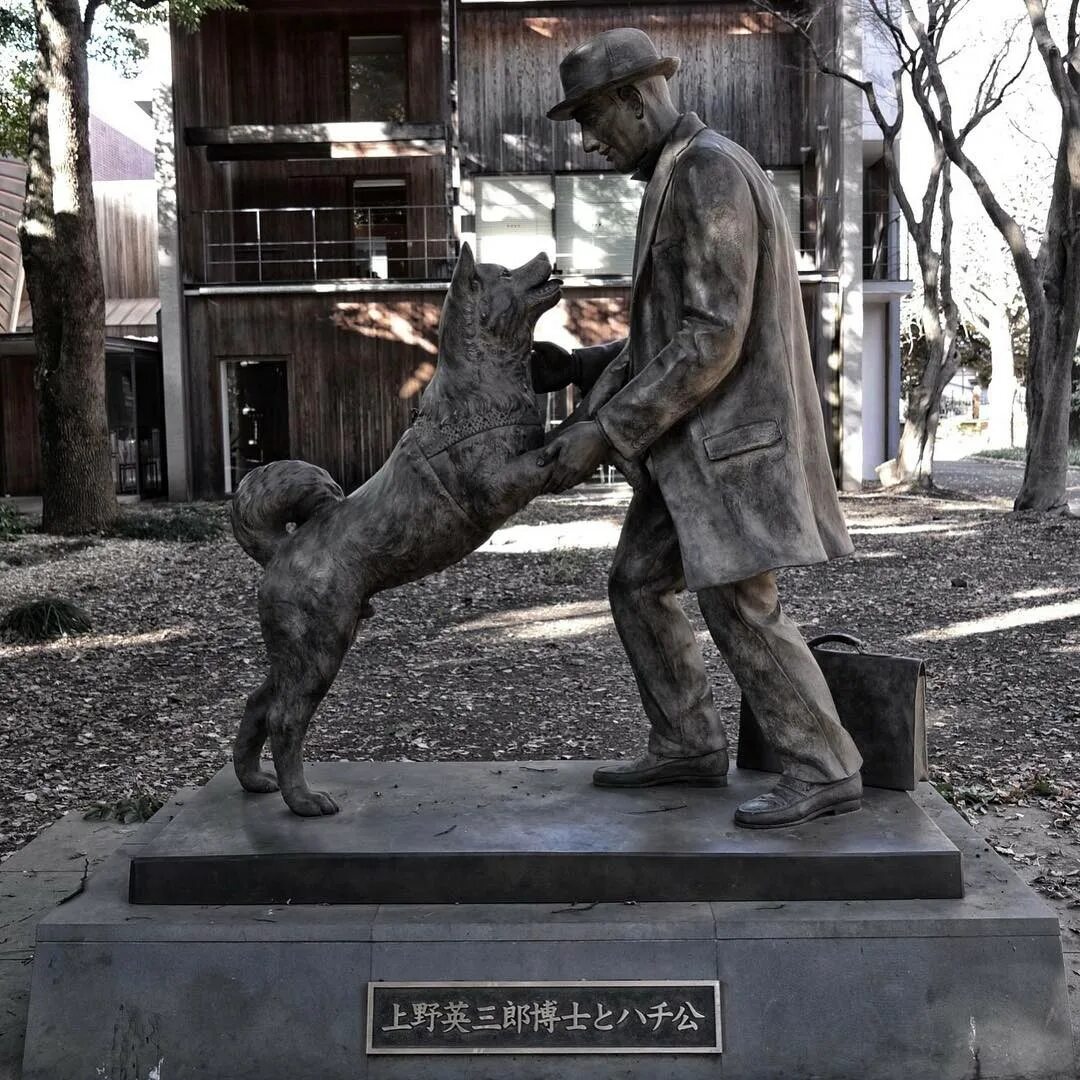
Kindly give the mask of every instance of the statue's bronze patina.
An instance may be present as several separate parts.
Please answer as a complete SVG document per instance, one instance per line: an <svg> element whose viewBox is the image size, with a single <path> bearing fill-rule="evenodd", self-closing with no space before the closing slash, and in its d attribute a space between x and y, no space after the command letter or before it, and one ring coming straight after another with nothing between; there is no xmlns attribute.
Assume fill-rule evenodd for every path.
<svg viewBox="0 0 1080 1080"><path fill-rule="evenodd" d="M435 376L423 393L418 414L379 472L347 498L325 470L301 461L275 461L251 471L240 483L232 504L233 529L241 546L266 568L259 592L259 615L271 670L263 683L249 698L234 745L234 769L244 789L257 793L279 790L293 812L310 817L338 810L329 794L309 789L303 774L302 743L313 714L332 683L374 594L437 571L461 560L539 492L547 475L533 460L545 437L529 375L533 328L539 315L559 302L561 281L551 277L551 264L544 254L514 271L476 262L465 244L444 303ZM269 735L276 775L261 768L260 753Z"/></svg>
<svg viewBox="0 0 1080 1080"><path fill-rule="evenodd" d="M653 730L643 758L596 770L596 785L622 787L672 783L724 784L728 768L727 744L693 631L675 596L683 587L695 591L709 630L784 767L776 787L738 807L736 823L758 828L787 826L861 805L860 753L839 722L827 685L801 635L779 606L774 569L817 563L851 552L828 458L820 403L812 370L792 239L773 185L746 151L673 104L668 85L680 62L660 55L643 31L627 28L603 33L572 50L559 67L565 96L548 116L580 123L585 147L646 184L639 218L627 339L566 355L547 342L533 350L534 383L551 390L573 379L588 393L573 420L538 456L548 491L560 491L588 477L603 460L620 462L636 487L610 575L610 604Z"/></svg>
<svg viewBox="0 0 1080 1080"><path fill-rule="evenodd" d="M266 567L258 607L270 662L270 674L249 699L234 746L234 766L241 784L252 793L279 790L294 813L317 816L338 810L330 796L307 787L302 765L302 739L376 593L447 567L465 556L540 491L560 491L583 480L603 461L615 461L636 487L610 578L610 603L653 729L644 757L595 770L596 785L726 784L728 749L694 634L675 596L684 587L695 591L710 631L784 768L774 789L739 806L735 822L756 829L787 826L861 805L860 753L839 722L826 682L798 630L780 608L773 570L819 562L851 552L831 473L803 315L792 240L773 185L745 151L672 103L667 83L679 66L637 29L618 29L599 35L570 52L560 67L565 97L548 115L580 122L585 146L646 183L638 227L628 339L572 353L530 339L538 316L559 301L559 284L543 254L514 272L475 262L466 244L444 303L437 369L415 420L378 474L347 498L324 470L300 461L271 462L244 477L233 501L233 530L244 549ZM533 391L563 387L572 380L587 391L582 406L546 446ZM276 775L261 769L260 752L269 736Z"/></svg>

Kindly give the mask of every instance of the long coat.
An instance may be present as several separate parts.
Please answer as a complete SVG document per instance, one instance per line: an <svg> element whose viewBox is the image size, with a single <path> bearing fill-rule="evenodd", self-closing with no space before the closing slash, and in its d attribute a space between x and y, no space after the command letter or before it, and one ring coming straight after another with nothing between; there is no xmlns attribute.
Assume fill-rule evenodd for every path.
<svg viewBox="0 0 1080 1080"><path fill-rule="evenodd" d="M594 387L600 398L590 408L613 447L626 459L644 459L670 511L678 537L688 589L695 590L744 579L777 567L818 563L851 552L827 452L820 402L812 368L792 239L774 187L749 154L688 113L682 117L663 148L645 192L639 219L628 340ZM614 383L622 387L603 403Z"/></svg>

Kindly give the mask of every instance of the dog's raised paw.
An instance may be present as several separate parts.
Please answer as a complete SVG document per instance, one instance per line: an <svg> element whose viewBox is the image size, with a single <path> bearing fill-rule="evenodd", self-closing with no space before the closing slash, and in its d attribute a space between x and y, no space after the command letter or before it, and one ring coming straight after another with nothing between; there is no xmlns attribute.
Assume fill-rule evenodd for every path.
<svg viewBox="0 0 1080 1080"><path fill-rule="evenodd" d="M301 816L308 816L312 817L335 814L340 810L335 801L327 793L308 789L304 791L290 794L285 796L285 800L292 811Z"/></svg>

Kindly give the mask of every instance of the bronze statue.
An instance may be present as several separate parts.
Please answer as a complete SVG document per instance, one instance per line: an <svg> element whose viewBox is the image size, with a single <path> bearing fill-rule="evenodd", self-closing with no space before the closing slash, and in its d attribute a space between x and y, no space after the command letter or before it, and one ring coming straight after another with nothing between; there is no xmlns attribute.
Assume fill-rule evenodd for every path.
<svg viewBox="0 0 1080 1080"><path fill-rule="evenodd" d="M311 717L333 681L374 594L440 570L464 558L540 491L547 475L533 460L545 437L528 370L533 328L539 315L559 302L561 281L551 278L551 262L542 254L514 272L476 262L465 244L444 303L436 373L423 394L417 416L379 472L347 498L325 470L301 461L275 461L244 476L231 505L236 539L266 570L259 592L259 615L270 664L269 676L249 698L234 745L234 770L244 789L257 794L279 790L291 810L306 817L337 812L331 796L308 788L303 774L302 745ZM276 776L260 768L260 752L269 735Z"/></svg>
<svg viewBox="0 0 1080 1080"><path fill-rule="evenodd" d="M810 357L792 239L779 200L768 178L745 150L674 106L668 85L680 61L660 55L643 31L626 28L602 33L570 52L559 67L565 96L547 115L580 123L585 147L646 184L638 224L628 339L570 354L544 342L533 350L534 384L552 390L575 380L587 394L573 419L539 454L547 491L561 491L585 479L605 460L620 463L636 487L610 574L610 604L652 727L647 752L635 761L597 768L593 782L602 787L629 787L668 783L725 784L729 754L697 641L675 595L685 587L695 592L711 634L784 766L776 787L737 808L736 824L756 828L781 827L860 807L862 758L839 722L827 685L799 632L780 607L773 570L822 562L851 552L826 449L823 420Z"/></svg>

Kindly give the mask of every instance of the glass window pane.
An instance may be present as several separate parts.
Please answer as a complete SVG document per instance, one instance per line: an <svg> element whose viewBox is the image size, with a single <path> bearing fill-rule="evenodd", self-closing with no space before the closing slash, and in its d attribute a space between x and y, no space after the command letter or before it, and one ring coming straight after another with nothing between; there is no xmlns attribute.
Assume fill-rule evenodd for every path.
<svg viewBox="0 0 1080 1080"><path fill-rule="evenodd" d="M632 274L637 221L644 185L620 173L559 175L555 180L555 213L558 269L565 273L628 276Z"/></svg>
<svg viewBox="0 0 1080 1080"><path fill-rule="evenodd" d="M419 259L410 253L407 232L406 188L403 180L359 180L353 182L352 239L356 276L385 279L409 277L412 270L421 271L421 265L411 266L413 261L421 262L424 253L418 249Z"/></svg>
<svg viewBox="0 0 1080 1080"><path fill-rule="evenodd" d="M406 119L405 45L403 35L370 35L349 37L349 71L350 119L355 121L404 123Z"/></svg>
<svg viewBox="0 0 1080 1080"><path fill-rule="evenodd" d="M778 194L797 252L802 251L801 174L799 169L778 169L767 170L767 174L772 182Z"/></svg>
<svg viewBox="0 0 1080 1080"><path fill-rule="evenodd" d="M513 268L526 263L543 250L552 258L556 248L551 222L554 198L550 177L485 177L477 179L477 234L478 260Z"/></svg>

